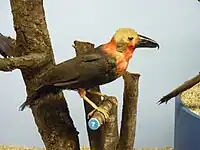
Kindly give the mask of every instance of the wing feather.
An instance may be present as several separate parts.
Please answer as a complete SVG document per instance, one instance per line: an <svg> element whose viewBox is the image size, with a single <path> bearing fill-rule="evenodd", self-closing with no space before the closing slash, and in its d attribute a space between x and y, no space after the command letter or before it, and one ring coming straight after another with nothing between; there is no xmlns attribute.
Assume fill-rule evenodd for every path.
<svg viewBox="0 0 200 150"><path fill-rule="evenodd" d="M103 79L106 75L116 67L114 66L115 62L114 59L102 53L91 53L93 54L82 55L75 57L74 58L56 65L48 74L46 78L49 79L47 83L58 87L69 88L69 89L80 88L79 86L83 87L93 85L96 79Z"/></svg>

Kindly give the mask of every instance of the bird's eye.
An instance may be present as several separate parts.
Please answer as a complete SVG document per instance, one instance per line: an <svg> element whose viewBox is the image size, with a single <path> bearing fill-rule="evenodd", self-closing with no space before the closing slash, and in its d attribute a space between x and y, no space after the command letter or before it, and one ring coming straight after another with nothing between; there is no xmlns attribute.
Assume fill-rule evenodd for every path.
<svg viewBox="0 0 200 150"><path fill-rule="evenodd" d="M132 37L128 37L128 40L131 41L135 38Z"/></svg>

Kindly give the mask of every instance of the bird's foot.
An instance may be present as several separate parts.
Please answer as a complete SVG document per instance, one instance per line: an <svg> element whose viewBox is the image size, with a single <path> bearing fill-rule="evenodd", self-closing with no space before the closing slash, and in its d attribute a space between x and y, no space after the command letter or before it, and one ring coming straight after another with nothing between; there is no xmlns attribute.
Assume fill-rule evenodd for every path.
<svg viewBox="0 0 200 150"><path fill-rule="evenodd" d="M110 100L114 105L118 106L118 102L116 98L111 98Z"/></svg>
<svg viewBox="0 0 200 150"><path fill-rule="evenodd" d="M98 107L96 108L89 113L88 114L88 118L89 118L96 112L94 111L98 111L101 112L104 116L106 121L107 117L108 119L109 117L108 111L100 107Z"/></svg>
<svg viewBox="0 0 200 150"><path fill-rule="evenodd" d="M90 89L86 91L92 94L97 95L103 98L104 99L108 97L108 96L100 92L93 90Z"/></svg>
<svg viewBox="0 0 200 150"><path fill-rule="evenodd" d="M104 100L110 96L108 96L106 95L97 91L95 91L90 89L86 91L92 94L97 95L101 97L103 97ZM118 101L115 100L117 99L112 99L114 98L110 99L111 102L117 106L118 105Z"/></svg>
<svg viewBox="0 0 200 150"><path fill-rule="evenodd" d="M95 111L99 111L100 112L104 115L105 119L105 120L109 117L108 112L108 111L100 107L99 107L86 96L86 91L84 89L80 89L78 90L81 97L89 104L95 109L89 113L88 114L88 118L89 118L93 115ZM98 93L102 94L103 93L97 92Z"/></svg>

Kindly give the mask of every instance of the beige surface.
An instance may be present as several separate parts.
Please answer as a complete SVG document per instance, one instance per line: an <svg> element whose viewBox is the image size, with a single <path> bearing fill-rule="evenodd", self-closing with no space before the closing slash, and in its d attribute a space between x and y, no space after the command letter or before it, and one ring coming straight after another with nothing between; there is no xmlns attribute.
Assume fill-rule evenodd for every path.
<svg viewBox="0 0 200 150"><path fill-rule="evenodd" d="M200 83L197 84L191 88L181 94L181 99L183 104L187 107L193 112L199 115L200 115Z"/></svg>
<svg viewBox="0 0 200 150"><path fill-rule="evenodd" d="M9 146L1 145L0 148L0 150L43 150L45 149L37 148L33 148L35 147L31 148L25 147ZM159 148L156 148L152 149L135 149L138 150L173 150L170 148L165 148L161 149ZM84 147L86 148L81 148L81 150L89 150L89 148L88 148Z"/></svg>

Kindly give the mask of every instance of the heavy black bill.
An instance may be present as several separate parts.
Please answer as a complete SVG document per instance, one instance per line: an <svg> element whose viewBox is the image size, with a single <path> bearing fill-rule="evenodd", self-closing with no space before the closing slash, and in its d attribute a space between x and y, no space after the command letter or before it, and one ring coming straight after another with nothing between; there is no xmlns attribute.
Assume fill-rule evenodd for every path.
<svg viewBox="0 0 200 150"><path fill-rule="evenodd" d="M157 42L150 38L146 37L142 35L137 34L139 35L139 41L136 45L136 48L158 48L159 50L159 44Z"/></svg>

